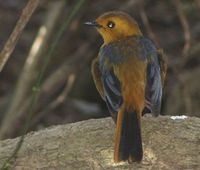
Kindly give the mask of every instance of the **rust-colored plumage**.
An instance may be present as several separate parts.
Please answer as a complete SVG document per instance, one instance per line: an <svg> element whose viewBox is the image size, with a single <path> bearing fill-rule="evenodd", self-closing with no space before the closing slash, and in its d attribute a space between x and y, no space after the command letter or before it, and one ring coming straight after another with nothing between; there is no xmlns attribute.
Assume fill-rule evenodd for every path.
<svg viewBox="0 0 200 170"><path fill-rule="evenodd" d="M98 31L104 39L104 43L101 47L98 56L93 60L92 67L92 73L95 84L101 96L106 103L111 115L116 123L114 158L114 162L126 161L127 159L129 163L136 161L140 162L142 160L143 154L141 134L141 115L147 110L151 112L156 116L160 113L162 93L162 85L163 85L166 73L166 65L163 57L163 53L161 50L157 50L151 40L148 39L143 36L135 20L128 15L122 12L113 11L104 14L92 22L87 22L86 25L91 25L96 27Z"/></svg>

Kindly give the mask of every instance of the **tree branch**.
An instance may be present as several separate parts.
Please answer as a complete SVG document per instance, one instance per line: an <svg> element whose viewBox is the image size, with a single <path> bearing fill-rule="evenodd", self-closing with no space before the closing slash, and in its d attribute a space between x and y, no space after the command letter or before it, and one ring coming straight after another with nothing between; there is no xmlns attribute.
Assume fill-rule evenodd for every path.
<svg viewBox="0 0 200 170"><path fill-rule="evenodd" d="M13 51L16 45L18 40L26 25L30 19L30 18L37 7L40 1L38 0L29 0L29 1L23 10L21 15L14 29L6 43L3 49L0 54L0 72L1 72L5 64L9 58Z"/></svg>

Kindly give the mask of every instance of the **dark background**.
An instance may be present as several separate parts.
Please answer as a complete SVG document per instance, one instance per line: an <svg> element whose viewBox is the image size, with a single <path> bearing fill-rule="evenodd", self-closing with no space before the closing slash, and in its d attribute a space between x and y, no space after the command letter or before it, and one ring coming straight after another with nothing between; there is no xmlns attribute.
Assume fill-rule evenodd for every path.
<svg viewBox="0 0 200 170"><path fill-rule="evenodd" d="M14 51L0 75L0 120L1 128L8 125L9 130L6 135L2 135L1 138L9 138L14 137L20 134L27 116L30 111L34 113L30 123L30 130L36 130L53 125L74 122L91 118L99 118L109 116L105 104L101 99L95 87L91 76L90 67L92 59L97 56L98 50L102 43L102 40L95 30L87 27L82 24L86 21L93 20L100 15L105 12L113 10L121 10L127 12L136 19L144 35L150 38L167 54L168 60L168 68L167 79L165 83L162 110L162 115L177 115L200 116L200 46L200 0L167 0L163 1L149 0L144 1L134 0L111 0L107 1L97 0L88 0L83 4L65 32L58 44L49 63L38 92L39 96L35 106L31 101L31 97L34 92L33 87L40 73L46 62L45 58L54 41L58 31L63 23L69 15L76 1L66 1L59 13L60 13L55 21L51 21L51 13L60 10L53 7L60 1L52 1L43 0L33 15L20 38ZM28 1L25 0L0 0L0 49L2 49L20 16L22 10ZM53 22L53 31L49 34L40 54L36 66L30 71L31 60L27 61L32 46L38 34L39 29L44 26L47 21ZM30 80L28 83L22 76L24 72ZM17 95L21 94L26 91L21 98Z"/></svg>

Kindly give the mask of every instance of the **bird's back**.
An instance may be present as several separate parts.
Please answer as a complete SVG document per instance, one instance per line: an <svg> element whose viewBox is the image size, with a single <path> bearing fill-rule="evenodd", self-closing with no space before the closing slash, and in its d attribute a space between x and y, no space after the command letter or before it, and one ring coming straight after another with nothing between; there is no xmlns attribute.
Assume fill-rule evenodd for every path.
<svg viewBox="0 0 200 170"><path fill-rule="evenodd" d="M127 106L126 107L135 109L139 112L141 112L144 106L145 96L146 73L147 61L147 55L141 42L141 36L130 36L132 37L127 37L118 41L107 44L102 47L99 54L100 69L103 76L107 76L105 74L108 70L112 70L118 79L120 83L120 85L122 96L124 102Z"/></svg>

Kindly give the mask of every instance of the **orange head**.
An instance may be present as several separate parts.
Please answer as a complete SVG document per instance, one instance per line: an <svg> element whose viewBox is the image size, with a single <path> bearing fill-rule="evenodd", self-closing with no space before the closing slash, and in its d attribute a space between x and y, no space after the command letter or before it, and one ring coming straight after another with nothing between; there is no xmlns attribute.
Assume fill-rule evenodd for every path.
<svg viewBox="0 0 200 170"><path fill-rule="evenodd" d="M116 11L113 11L105 13L99 17L94 21L84 23L87 25L95 26L103 38L105 44L121 39L128 36L137 35L142 35L137 23L132 17L127 14L123 12Z"/></svg>

